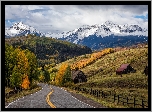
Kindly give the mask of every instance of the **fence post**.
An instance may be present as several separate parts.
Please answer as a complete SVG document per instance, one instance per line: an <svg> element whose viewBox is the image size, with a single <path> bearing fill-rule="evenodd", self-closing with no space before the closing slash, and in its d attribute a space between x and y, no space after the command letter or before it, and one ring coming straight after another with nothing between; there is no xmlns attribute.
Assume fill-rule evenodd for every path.
<svg viewBox="0 0 152 112"><path fill-rule="evenodd" d="M127 98L125 98L122 96L123 101L122 99L123 105L126 103L128 102L124 102L126 101L123 99L126 99L127 100Z"/></svg>
<svg viewBox="0 0 152 112"><path fill-rule="evenodd" d="M97 99L99 96L98 90L97 89Z"/></svg>
<svg viewBox="0 0 152 112"><path fill-rule="evenodd" d="M92 90L93 94L94 97L94 90Z"/></svg>
<svg viewBox="0 0 152 112"><path fill-rule="evenodd" d="M101 93L99 89L99 91L99 98Z"/></svg>
<svg viewBox="0 0 152 112"><path fill-rule="evenodd" d="M115 100L116 95L114 93L114 103L116 99Z"/></svg>
<svg viewBox="0 0 152 112"><path fill-rule="evenodd" d="M118 105L119 103L119 94L118 96Z"/></svg>
<svg viewBox="0 0 152 112"><path fill-rule="evenodd" d="M104 98L104 94L102 90L102 98Z"/></svg>
<svg viewBox="0 0 152 112"><path fill-rule="evenodd" d="M136 102L135 97L134 100L134 107L135 109Z"/></svg>
<svg viewBox="0 0 152 112"><path fill-rule="evenodd" d="M142 98L142 108L144 108L144 100Z"/></svg>
<svg viewBox="0 0 152 112"><path fill-rule="evenodd" d="M91 87L90 96L92 93L92 89Z"/></svg>
<svg viewBox="0 0 152 112"><path fill-rule="evenodd" d="M96 95L97 91L95 90L95 97L97 94Z"/></svg>
<svg viewBox="0 0 152 112"><path fill-rule="evenodd" d="M83 88L83 94L85 92L85 88Z"/></svg>
<svg viewBox="0 0 152 112"><path fill-rule="evenodd" d="M126 101L128 105L128 100L129 100L127 96L127 100L126 98L127 101Z"/></svg>

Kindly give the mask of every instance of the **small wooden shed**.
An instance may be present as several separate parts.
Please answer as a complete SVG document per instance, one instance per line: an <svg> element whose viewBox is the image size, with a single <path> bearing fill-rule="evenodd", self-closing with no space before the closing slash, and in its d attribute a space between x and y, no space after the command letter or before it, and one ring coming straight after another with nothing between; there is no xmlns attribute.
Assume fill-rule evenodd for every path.
<svg viewBox="0 0 152 112"><path fill-rule="evenodd" d="M86 76L82 71L78 70L72 70L72 80L74 81L75 85L76 83L87 82L87 77Z"/></svg>
<svg viewBox="0 0 152 112"><path fill-rule="evenodd" d="M136 72L135 68L134 70L133 67L132 68L130 64L122 64L116 71L117 76L118 75L121 75L122 77L122 74L126 74L132 72Z"/></svg>

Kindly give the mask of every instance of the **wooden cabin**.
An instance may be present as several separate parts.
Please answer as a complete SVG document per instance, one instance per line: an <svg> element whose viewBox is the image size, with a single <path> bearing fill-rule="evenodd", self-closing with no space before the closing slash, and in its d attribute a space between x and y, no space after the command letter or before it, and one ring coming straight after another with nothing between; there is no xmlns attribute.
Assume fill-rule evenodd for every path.
<svg viewBox="0 0 152 112"><path fill-rule="evenodd" d="M135 72L137 71L133 69L133 66L132 68L130 64L122 64L116 71L117 76L118 75L121 75L122 77L122 74L126 74L131 72Z"/></svg>
<svg viewBox="0 0 152 112"><path fill-rule="evenodd" d="M87 77L86 76L82 71L78 70L72 70L72 79L76 85L76 83L88 82L87 81Z"/></svg>

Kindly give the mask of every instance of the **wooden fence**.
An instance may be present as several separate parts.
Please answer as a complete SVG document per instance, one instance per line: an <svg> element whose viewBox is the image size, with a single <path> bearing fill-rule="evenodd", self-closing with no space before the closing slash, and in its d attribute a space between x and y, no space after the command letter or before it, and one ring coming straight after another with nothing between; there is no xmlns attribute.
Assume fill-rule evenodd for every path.
<svg viewBox="0 0 152 112"><path fill-rule="evenodd" d="M116 95L114 92L110 91L104 91L90 88L86 88L74 87L75 88L71 88L78 91L81 91L83 93L89 94L94 96L98 98L102 97L103 98L107 98L109 102L110 101L115 102L118 104L120 104L120 103L124 105L127 105L131 108L136 108L136 106L143 108L148 108L148 101L142 100L144 99L139 100L139 98L137 101L137 98L133 98L125 97L121 95ZM138 104L140 100L140 102L142 103Z"/></svg>

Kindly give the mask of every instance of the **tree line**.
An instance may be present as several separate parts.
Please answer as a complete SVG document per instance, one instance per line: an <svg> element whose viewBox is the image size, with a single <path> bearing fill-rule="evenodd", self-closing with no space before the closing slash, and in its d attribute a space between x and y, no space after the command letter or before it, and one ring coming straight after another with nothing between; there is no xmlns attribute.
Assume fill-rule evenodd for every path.
<svg viewBox="0 0 152 112"><path fill-rule="evenodd" d="M8 45L6 42L5 45L5 86L8 87L15 89L19 89L20 90L25 89L29 89L35 81L40 81L39 76L40 78L40 74L44 74L43 75L45 78L45 80L43 81L47 82L49 78L48 77L49 75L44 71L38 69L38 64L37 59L34 53L27 49L24 49L24 50L19 47L15 48L11 45Z"/></svg>

